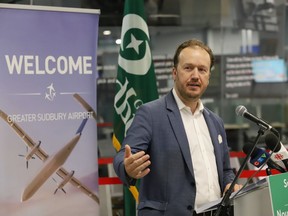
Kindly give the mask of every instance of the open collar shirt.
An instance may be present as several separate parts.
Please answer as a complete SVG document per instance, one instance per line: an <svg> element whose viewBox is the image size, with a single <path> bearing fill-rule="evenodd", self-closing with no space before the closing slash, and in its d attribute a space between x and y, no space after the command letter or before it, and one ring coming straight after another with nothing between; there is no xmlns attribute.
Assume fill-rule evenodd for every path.
<svg viewBox="0 0 288 216"><path fill-rule="evenodd" d="M219 183L215 156L214 149L208 128L203 114L204 107L200 99L197 108L194 114L192 113L191 109L184 104L178 96L174 88L173 90L173 94L181 114L182 119L188 140L194 173L196 184L196 195L195 206L199 206L201 205L220 198L221 196L221 191Z"/></svg>

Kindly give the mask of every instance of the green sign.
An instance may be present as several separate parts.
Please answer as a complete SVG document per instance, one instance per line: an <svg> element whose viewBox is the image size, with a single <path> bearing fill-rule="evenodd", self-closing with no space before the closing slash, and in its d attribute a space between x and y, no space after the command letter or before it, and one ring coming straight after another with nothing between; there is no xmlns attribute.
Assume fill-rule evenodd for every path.
<svg viewBox="0 0 288 216"><path fill-rule="evenodd" d="M284 174L280 174L269 176L269 189L271 198L271 202L272 206L273 216L284 216L288 215L288 173L282 173Z"/></svg>

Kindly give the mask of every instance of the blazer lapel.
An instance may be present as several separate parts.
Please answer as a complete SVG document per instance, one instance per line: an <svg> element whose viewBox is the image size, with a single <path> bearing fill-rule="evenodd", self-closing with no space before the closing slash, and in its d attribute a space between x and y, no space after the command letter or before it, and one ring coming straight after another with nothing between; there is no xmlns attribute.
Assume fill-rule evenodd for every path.
<svg viewBox="0 0 288 216"><path fill-rule="evenodd" d="M172 91L167 95L166 99L166 103L168 112L168 117L172 128L179 145L185 161L187 165L190 172L191 172L192 176L194 176L191 157L190 152L189 145L182 120L179 109L173 96Z"/></svg>
<svg viewBox="0 0 288 216"><path fill-rule="evenodd" d="M215 125L212 118L211 117L209 112L205 109L204 110L203 114L209 130L210 135L214 148L215 155L216 161L217 166L218 174L221 175L223 174L222 169L220 145L222 144L223 140L222 140L223 138ZM221 176L218 177L221 179Z"/></svg>

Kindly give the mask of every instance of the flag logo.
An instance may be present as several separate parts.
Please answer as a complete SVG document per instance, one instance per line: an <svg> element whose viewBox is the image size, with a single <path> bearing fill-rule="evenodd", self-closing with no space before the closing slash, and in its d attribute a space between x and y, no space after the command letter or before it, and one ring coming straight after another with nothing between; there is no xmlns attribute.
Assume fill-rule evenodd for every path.
<svg viewBox="0 0 288 216"><path fill-rule="evenodd" d="M150 52L148 27L144 19L140 16L136 14L127 14L123 19L123 23L121 35L122 40L120 53L118 61L119 66L128 73L134 75L143 75L147 74L151 66L152 62L151 51ZM134 59L130 58L133 57Z"/></svg>

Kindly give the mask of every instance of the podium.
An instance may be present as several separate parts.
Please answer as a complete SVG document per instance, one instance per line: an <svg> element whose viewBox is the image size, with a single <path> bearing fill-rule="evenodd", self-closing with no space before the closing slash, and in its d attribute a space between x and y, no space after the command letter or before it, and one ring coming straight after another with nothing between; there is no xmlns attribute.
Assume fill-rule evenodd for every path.
<svg viewBox="0 0 288 216"><path fill-rule="evenodd" d="M265 178L255 183L253 183L247 186L242 190L239 193L235 192L230 195L231 202L232 213L230 210L230 216L265 216L269 216L273 215L270 195L268 182L266 178ZM212 202L208 203L204 205L199 208L195 209L197 213L202 213L207 212L209 216L210 211L216 211L219 207L221 199L219 199Z"/></svg>
<svg viewBox="0 0 288 216"><path fill-rule="evenodd" d="M202 213L207 212L208 216L213 210L217 212L212 215L247 216L276 216L280 215L281 216L288 215L288 172L280 174L272 175L267 177L249 185L238 191L231 194L229 201L230 206L223 207L222 199L216 200L212 202L206 204L194 210L198 213ZM229 213L224 212L227 208L229 211Z"/></svg>
<svg viewBox="0 0 288 216"><path fill-rule="evenodd" d="M260 185L259 184L253 187L253 186L249 189L238 195L233 199L234 216L250 216L248 215L258 216L273 215L272 211L271 200L268 183L266 180L265 182Z"/></svg>
<svg viewBox="0 0 288 216"><path fill-rule="evenodd" d="M234 210L235 216L246 215L260 216L261 215L272 215L276 216L280 215L281 216L288 215L288 172L279 174L271 175L262 180L266 181L261 184L257 184L257 187L253 187L249 190L235 197L234 202Z"/></svg>

